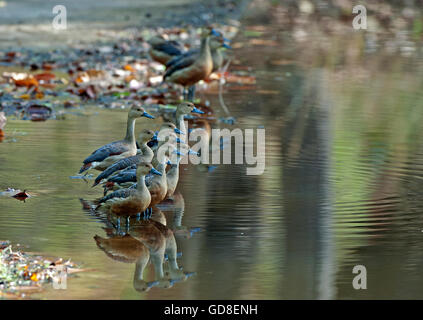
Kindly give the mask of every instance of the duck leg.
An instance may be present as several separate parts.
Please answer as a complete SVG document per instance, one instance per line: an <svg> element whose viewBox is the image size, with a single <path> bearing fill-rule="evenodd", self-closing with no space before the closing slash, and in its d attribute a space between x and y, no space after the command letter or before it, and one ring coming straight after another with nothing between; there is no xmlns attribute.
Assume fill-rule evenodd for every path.
<svg viewBox="0 0 423 320"><path fill-rule="evenodd" d="M188 91L188 95L187 100L193 102L195 97L195 85L193 85L189 87Z"/></svg>
<svg viewBox="0 0 423 320"><path fill-rule="evenodd" d="M183 100L187 100L188 94L188 92L185 86L183 89Z"/></svg>
<svg viewBox="0 0 423 320"><path fill-rule="evenodd" d="M149 210L152 208L147 208L143 213L143 220L149 220Z"/></svg>
<svg viewBox="0 0 423 320"><path fill-rule="evenodd" d="M115 227L118 235L120 232L120 217L117 217L116 222L116 223Z"/></svg>
<svg viewBox="0 0 423 320"><path fill-rule="evenodd" d="M151 207L147 209L148 211L148 219L151 219L153 214L153 208Z"/></svg>

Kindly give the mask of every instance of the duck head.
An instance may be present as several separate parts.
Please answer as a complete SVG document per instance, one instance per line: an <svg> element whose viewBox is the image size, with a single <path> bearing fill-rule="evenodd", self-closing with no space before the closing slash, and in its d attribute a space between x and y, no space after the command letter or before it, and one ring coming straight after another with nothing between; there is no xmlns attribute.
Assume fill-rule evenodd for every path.
<svg viewBox="0 0 423 320"><path fill-rule="evenodd" d="M181 141L176 135L174 132L166 130L161 130L158 134L157 139L159 142L159 144L160 146L167 142L168 143L172 145L177 144L175 143L180 143Z"/></svg>
<svg viewBox="0 0 423 320"><path fill-rule="evenodd" d="M155 136L155 132L152 130L147 129L143 129L140 134L139 136L139 140L141 143L145 143L149 141Z"/></svg>
<svg viewBox="0 0 423 320"><path fill-rule="evenodd" d="M210 31L210 48L213 49L226 48L230 49L232 47L229 45L230 41L230 40L225 37L224 36L222 32L216 29L211 28Z"/></svg>
<svg viewBox="0 0 423 320"><path fill-rule="evenodd" d="M203 114L204 112L197 108L196 107L193 103L189 102L183 102L179 104L177 108L177 112L180 113L184 114L195 113Z"/></svg>
<svg viewBox="0 0 423 320"><path fill-rule="evenodd" d="M137 169L137 175L140 176L144 176L150 173L160 175L162 175L159 171L155 169L151 163L143 162L142 162L138 164Z"/></svg>
<svg viewBox="0 0 423 320"><path fill-rule="evenodd" d="M162 131L165 132L171 133L172 132L179 134L186 134L182 132L172 123L170 122L166 122L162 124L159 130L159 134L160 136Z"/></svg>
<svg viewBox="0 0 423 320"><path fill-rule="evenodd" d="M179 150L181 154L181 156L184 156L188 154L191 154L199 156L201 155L197 152L191 149L189 145L184 143L179 143Z"/></svg>
<svg viewBox="0 0 423 320"><path fill-rule="evenodd" d="M130 109L128 115L129 118L134 119L138 118L145 117L152 119L154 119L154 117L145 111L144 108L138 105L133 105Z"/></svg>

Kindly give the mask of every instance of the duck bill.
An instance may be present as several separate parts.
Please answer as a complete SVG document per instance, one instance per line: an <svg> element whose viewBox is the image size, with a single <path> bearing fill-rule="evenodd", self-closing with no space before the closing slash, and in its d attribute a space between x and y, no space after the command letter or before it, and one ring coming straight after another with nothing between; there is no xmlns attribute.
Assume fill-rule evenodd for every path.
<svg viewBox="0 0 423 320"><path fill-rule="evenodd" d="M180 130L177 128L176 129L175 127L174 132L181 135L184 135L184 133Z"/></svg>
<svg viewBox="0 0 423 320"><path fill-rule="evenodd" d="M172 287L175 283L177 283L183 281L180 279L170 279L169 281Z"/></svg>
<svg viewBox="0 0 423 320"><path fill-rule="evenodd" d="M182 156L185 154L183 154L179 151L178 150L174 150L174 152L172 153L179 155L177 156Z"/></svg>
<svg viewBox="0 0 423 320"><path fill-rule="evenodd" d="M214 29L213 28L210 32L211 36L212 35L217 37L222 35L217 31Z"/></svg>
<svg viewBox="0 0 423 320"><path fill-rule="evenodd" d="M195 107L194 107L192 111L192 113L204 114L204 111L201 110Z"/></svg>
<svg viewBox="0 0 423 320"><path fill-rule="evenodd" d="M188 154L191 155L195 155L199 156L201 155L197 152L191 149L189 149Z"/></svg>
<svg viewBox="0 0 423 320"><path fill-rule="evenodd" d="M161 176L163 176L161 175L163 174L154 168L152 168L150 172L153 174L155 174Z"/></svg>
<svg viewBox="0 0 423 320"><path fill-rule="evenodd" d="M144 111L143 115L141 116L151 119L155 119L155 117Z"/></svg>

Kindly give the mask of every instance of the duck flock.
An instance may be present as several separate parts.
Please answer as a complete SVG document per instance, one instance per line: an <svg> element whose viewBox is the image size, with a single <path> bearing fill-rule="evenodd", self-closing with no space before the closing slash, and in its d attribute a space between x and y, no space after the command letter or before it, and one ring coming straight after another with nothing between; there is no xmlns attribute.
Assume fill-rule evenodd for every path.
<svg viewBox="0 0 423 320"><path fill-rule="evenodd" d="M141 293L155 286L162 288L172 287L174 282L183 281L195 273L184 272L178 265L177 260L178 255L174 232L179 232L186 237L191 237L199 228L187 230L181 225L184 203L182 195L175 192L179 179L179 166L182 158L187 156L200 157L199 153L193 151L187 143L189 130L185 126L187 116L193 125L191 130L195 130L206 139L210 139L210 126L203 116L204 112L192 103L197 82L208 78L212 72L219 70L224 61L219 48L228 47L226 40L221 33L213 29L204 29L201 35L202 39L200 48L184 52L178 43L156 36L149 41L151 48L149 52L152 59L167 66L163 79L183 86L183 99L178 104L174 114L150 114L140 105L134 102L128 113L126 133L123 139L109 143L97 149L83 161L79 174L86 174L92 170L101 171L94 181L93 187L103 186L103 196L92 201L80 199L84 209L90 213L100 217L106 217L112 228L104 228L108 234L107 238L95 235L94 240L99 248L114 260L129 263L135 263L134 288ZM135 122L142 117L146 123L159 116L164 119L157 131L142 128L137 141L135 133ZM174 207L174 223L172 231L167 225L165 216L160 209L171 203ZM143 271L150 260L154 266L155 281L146 282L143 278ZM169 261L167 270L163 269L165 259ZM125 231L121 225L121 219L125 220Z"/></svg>
<svg viewBox="0 0 423 320"><path fill-rule="evenodd" d="M153 119L158 115L153 116L140 105L134 102L128 113L126 133L123 139L109 143L97 149L83 161L79 174L86 175L89 170L96 170L101 172L95 179L93 186L101 185L104 191L103 196L91 202L89 206L92 211L107 213L115 221L114 225L119 232L121 228L121 218L126 220L126 232L128 232L131 222L131 218L139 220L149 220L156 205L167 199L171 199L178 184L180 159L189 154L200 156L197 152L193 151L187 143L188 133L184 120L187 115L198 114L204 113L191 102L194 98L196 83L209 77L211 73L220 69L224 60L220 48L229 47L227 39L218 30L207 28L201 32L201 47L184 52L178 42L166 40L163 36L154 36L149 42L151 47L149 52L152 59L167 66L163 80L183 86L183 99L179 103L174 114L163 117L166 121L161 124L157 131L142 129L136 142L135 129L136 120L141 118ZM194 129L203 132L210 139L210 126L204 121Z"/></svg>

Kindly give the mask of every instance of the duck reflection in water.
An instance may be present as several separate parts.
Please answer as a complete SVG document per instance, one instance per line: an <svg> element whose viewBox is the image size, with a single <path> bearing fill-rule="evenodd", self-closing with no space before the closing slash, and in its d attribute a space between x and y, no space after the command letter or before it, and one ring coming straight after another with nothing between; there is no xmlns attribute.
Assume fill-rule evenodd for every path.
<svg viewBox="0 0 423 320"><path fill-rule="evenodd" d="M185 203L183 195L179 192L175 192L171 198L168 198L160 203L157 207L164 211L168 216L173 214L172 225L171 227L173 232L176 237L188 239L192 238L195 233L196 233L202 230L197 227L189 228L183 225L182 222L184 214L185 208Z"/></svg>
<svg viewBox="0 0 423 320"><path fill-rule="evenodd" d="M133 283L134 288L139 292L145 292L154 286L158 285L157 281L146 282L143 277L145 267L146 267L150 258L150 253L147 247L129 235L121 236L114 235L112 238L103 238L97 235L93 237L98 247L109 257L114 260L125 263L135 263L135 267Z"/></svg>
<svg viewBox="0 0 423 320"><path fill-rule="evenodd" d="M133 284L135 289L140 292L144 292L155 286L161 288L170 288L177 282L185 281L195 273L184 272L178 265L177 260L177 246L173 231L166 226L166 220L163 212L155 208L151 219L147 221L141 220L131 226L130 234L124 236L114 235L112 231L108 233L109 238L103 238L97 235L94 238L98 247L109 257L116 261L128 263L135 263L135 268ZM143 276L145 268L150 260L153 265L155 276L154 281L145 281ZM167 257L167 266L164 266L165 262L165 257Z"/></svg>

